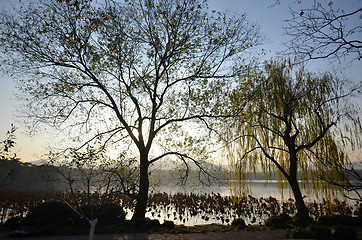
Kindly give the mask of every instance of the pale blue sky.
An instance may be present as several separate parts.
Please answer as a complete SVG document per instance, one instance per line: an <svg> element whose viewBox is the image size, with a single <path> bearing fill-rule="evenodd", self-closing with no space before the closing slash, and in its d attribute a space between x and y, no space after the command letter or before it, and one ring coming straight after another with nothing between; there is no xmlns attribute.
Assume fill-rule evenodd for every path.
<svg viewBox="0 0 362 240"><path fill-rule="evenodd" d="M262 32L266 37L265 44L261 46L267 50L269 58L285 48L282 43L286 41L286 37L283 32L282 26L285 24L284 20L290 18L289 7L297 10L306 7L311 7L315 0L303 0L301 5L295 0L281 0L281 4L271 7L276 0L209 0L210 9L246 12L249 19L259 24ZM13 95L16 91L15 87L11 79L4 72L0 72L0 139L2 140L11 123L13 123L19 128L17 134L17 143L15 150L22 161L34 161L44 153L47 144L56 144L56 142L51 142L52 136L45 134L41 134L44 129L40 129L39 134L31 137L26 133L26 126L14 115L21 114L15 111L19 104ZM347 77L353 80L360 81L362 74L362 61L358 61L346 66L343 73ZM314 71L329 71L341 66L334 66L325 61L316 61L309 64L309 67ZM362 0L340 0L335 2L335 7L342 6L345 10L356 9L362 5ZM19 0L0 0L0 10L5 10L9 8L10 3L19 4ZM331 1L324 0L320 2L327 3Z"/></svg>

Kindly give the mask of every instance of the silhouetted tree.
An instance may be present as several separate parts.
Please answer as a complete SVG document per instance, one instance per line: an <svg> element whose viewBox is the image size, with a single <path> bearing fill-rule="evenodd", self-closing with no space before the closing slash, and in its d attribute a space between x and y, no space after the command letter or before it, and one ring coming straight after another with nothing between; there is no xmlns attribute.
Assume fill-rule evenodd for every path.
<svg viewBox="0 0 362 240"><path fill-rule="evenodd" d="M308 72L304 68L294 71L292 62L282 61L272 61L266 64L265 70L250 72L250 76L240 79L239 89L235 91L232 97L235 108L239 111L241 105L247 103L237 119L228 124L229 148L231 165L235 171L237 179L235 186L235 192L240 194L250 181L245 181L253 178L253 174L261 168L269 180L275 173L282 188L282 180L286 180L294 195L298 212L297 221L301 224L306 224L311 221L304 200L301 187L307 188L310 183L316 194L328 196L338 190L335 185L329 185L327 181L321 181L316 176L323 176L327 179L340 182L345 182L343 168L349 159L344 147L353 145L361 147L360 136L362 128L353 104L349 102L358 88L348 91L341 81L327 73L320 77ZM299 179L303 181L301 185L298 181Z"/></svg>
<svg viewBox="0 0 362 240"><path fill-rule="evenodd" d="M0 188L1 188L11 183L13 179L15 170L6 166L6 165L10 165L9 162L15 161L19 160L16 155L15 153L11 153L11 149L15 146L15 141L16 139L15 132L17 128L12 124L11 125L11 129L6 133L7 137L2 141L1 142L2 146L0 150L0 168L5 169L6 169L6 172L2 172L2 173L0 177Z"/></svg>
<svg viewBox="0 0 362 240"><path fill-rule="evenodd" d="M230 85L235 74L234 59L242 59L242 54L260 41L258 27L248 22L245 14L229 15L225 13L209 11L206 0L156 0L106 1L99 3L86 0L73 1L47 0L30 4L17 10L15 14L3 14L0 23L0 46L6 56L8 65L19 81L18 87L26 94L27 114L38 123L47 123L62 129L69 129L69 136L73 138L79 149L95 141L101 141L105 147L112 145L138 153L139 161L139 188L135 210L133 217L141 219L145 217L149 186L149 166L162 159L180 160L186 171L185 177L192 167L191 163L199 169L200 174L209 175L202 163L207 156L207 140L209 136L202 131L195 132L201 124L207 124L209 120L229 115L218 110L225 100L224 92ZM187 122L194 127L190 130L184 127Z"/></svg>
<svg viewBox="0 0 362 240"><path fill-rule="evenodd" d="M360 159L346 159L346 161L343 165L335 166L334 172L339 176L334 179L331 178L327 175L320 174L316 176L317 178L327 182L332 185L334 185L344 190L344 194L346 198L353 200L362 201L362 197L361 193L362 187L362 174L361 163L362 163Z"/></svg>
<svg viewBox="0 0 362 240"><path fill-rule="evenodd" d="M344 59L348 56L353 60L361 60L362 56L362 43L361 39L362 27L362 18L360 17L362 13L362 6L353 10L347 11L340 9L336 9L332 1L329 2L327 6L315 0L313 7L309 8L296 10L291 10L291 19L287 20L287 24L284 29L286 34L291 37L287 44L293 53L305 60L327 58L333 61L339 61Z"/></svg>

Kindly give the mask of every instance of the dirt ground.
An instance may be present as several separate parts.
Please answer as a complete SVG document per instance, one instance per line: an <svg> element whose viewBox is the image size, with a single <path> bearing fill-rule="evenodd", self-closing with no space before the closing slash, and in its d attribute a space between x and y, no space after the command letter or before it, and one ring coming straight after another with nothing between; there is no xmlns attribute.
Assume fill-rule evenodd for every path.
<svg viewBox="0 0 362 240"><path fill-rule="evenodd" d="M144 234L140 233L134 234L128 234L106 235L95 235L93 240L166 240L164 239L171 240L270 240L283 239L284 235L284 230L270 230L266 231L258 231L236 232L223 232L201 233L179 234ZM4 234L0 236L0 240L22 240L26 239L35 240L87 240L90 238L87 236L56 236L42 237L20 238L9 237Z"/></svg>

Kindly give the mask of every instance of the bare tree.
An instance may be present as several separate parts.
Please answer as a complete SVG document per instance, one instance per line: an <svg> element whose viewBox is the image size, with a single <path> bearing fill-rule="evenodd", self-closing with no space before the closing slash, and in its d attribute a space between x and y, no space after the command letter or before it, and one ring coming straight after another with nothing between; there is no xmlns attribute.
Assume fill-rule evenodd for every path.
<svg viewBox="0 0 362 240"><path fill-rule="evenodd" d="M328 182L330 184L338 187L344 190L344 196L348 199L362 201L362 196L360 192L362 189L362 179L361 160L357 160L351 161L351 159L346 159L345 163L334 166L328 162L326 163L333 167L333 172L338 175L334 179L325 174L316 174L317 179Z"/></svg>
<svg viewBox="0 0 362 240"><path fill-rule="evenodd" d="M136 198L138 190L139 171L136 159L131 159L127 158L126 153L120 153L116 160L107 156L105 150L90 146L88 146L82 151L74 149L69 149L66 153L62 152L48 152L48 164L53 168L55 165L58 174L54 180L54 172L52 175L48 176L50 181L55 181L54 187L57 192L57 186L63 187L67 185L67 190L73 195L78 191L86 192L88 197L87 202L88 206L94 204L89 197L95 192L100 193L100 204L101 204L111 201L113 194L121 194L126 195L132 198Z"/></svg>
<svg viewBox="0 0 362 240"><path fill-rule="evenodd" d="M231 80L236 75L235 59L240 60L246 51L259 43L260 39L258 27L248 22L245 14L229 15L225 13L209 11L206 0L158 0L106 1L98 3L87 0L74 1L54 0L43 0L20 9L13 15L4 13L1 18L0 46L4 53L11 72L15 74L19 80L18 87L27 95L24 99L28 103L27 112L35 124L46 123L61 129L67 129L79 149L95 141L101 141L104 147L110 146L126 149L138 153L140 180L136 206L133 219L144 219L149 189L149 166L160 160L173 158L183 163L187 172L191 168L190 161L204 174L208 174L202 163L207 157L207 133L198 127L214 119L229 115L219 110L226 100L224 92L231 86ZM185 123L194 125L192 131L185 128Z"/></svg>
<svg viewBox="0 0 362 240"><path fill-rule="evenodd" d="M347 12L342 9L336 9L332 0L327 6L315 1L313 7L305 9L294 10L290 10L292 17L286 21L287 24L284 28L286 34L292 38L287 43L287 45L293 53L305 60L327 58L333 61L339 61L344 60L347 56L354 60L361 60L362 56L362 8L360 7Z"/></svg>

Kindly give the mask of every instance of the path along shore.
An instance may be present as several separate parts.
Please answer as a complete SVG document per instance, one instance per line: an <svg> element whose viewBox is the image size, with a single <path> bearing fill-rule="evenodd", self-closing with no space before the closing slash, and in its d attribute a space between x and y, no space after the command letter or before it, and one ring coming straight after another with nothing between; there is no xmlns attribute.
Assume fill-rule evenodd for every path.
<svg viewBox="0 0 362 240"><path fill-rule="evenodd" d="M269 230L265 231L257 231L235 232L222 232L200 233L176 234L146 234L142 233L128 234L120 234L98 235L94 235L94 240L167 240L232 240L280 240L284 238L284 230ZM54 236L36 237L26 238L22 237L16 238L12 237L10 238L5 235L0 235L0 240L23 240L27 239L32 240L88 240L89 236L85 235L79 236Z"/></svg>

